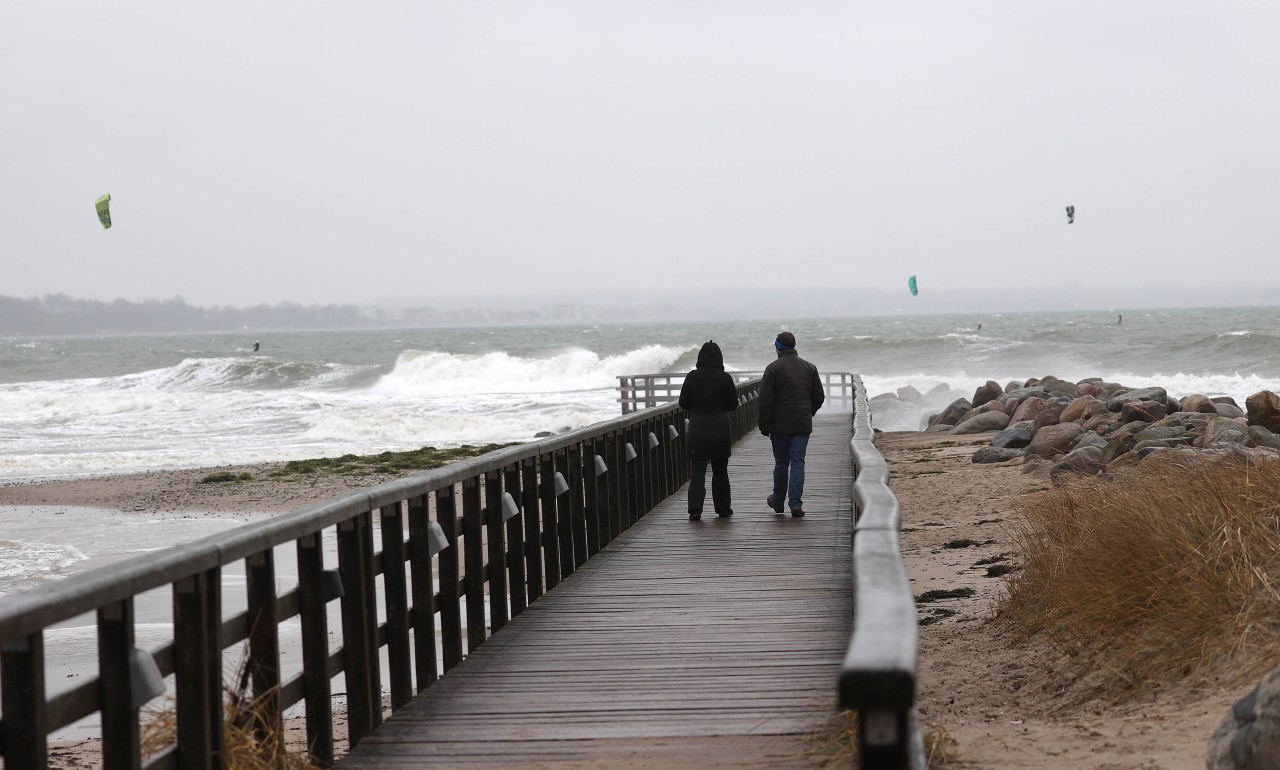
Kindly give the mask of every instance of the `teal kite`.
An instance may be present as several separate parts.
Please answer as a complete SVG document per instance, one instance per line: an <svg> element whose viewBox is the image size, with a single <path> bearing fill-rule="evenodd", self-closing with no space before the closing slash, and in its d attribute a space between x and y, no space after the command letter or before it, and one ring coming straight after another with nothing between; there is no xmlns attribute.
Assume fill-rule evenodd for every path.
<svg viewBox="0 0 1280 770"><path fill-rule="evenodd" d="M96 207L97 215L104 228L109 229L112 225L109 209L109 203L111 196L107 194L97 199L95 207Z"/></svg>
<svg viewBox="0 0 1280 770"><path fill-rule="evenodd" d="M908 283L908 287L912 295L914 296L918 295L917 280L915 274L909 278Z"/></svg>

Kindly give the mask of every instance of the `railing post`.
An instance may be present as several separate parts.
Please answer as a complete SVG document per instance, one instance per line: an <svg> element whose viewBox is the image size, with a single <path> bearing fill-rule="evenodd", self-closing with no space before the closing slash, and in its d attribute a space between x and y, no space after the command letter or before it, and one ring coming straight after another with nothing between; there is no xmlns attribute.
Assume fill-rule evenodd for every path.
<svg viewBox="0 0 1280 770"><path fill-rule="evenodd" d="M43 637L40 631L22 638L3 643L0 647L0 707L3 713L5 769L10 770L44 770L48 767L45 676Z"/></svg>
<svg viewBox="0 0 1280 770"><path fill-rule="evenodd" d="M221 569L217 567L173 583L174 657L177 723L177 764L180 770L216 770L224 766L221 752L223 731L221 617Z"/></svg>
<svg viewBox="0 0 1280 770"><path fill-rule="evenodd" d="M438 679L437 660L434 583L430 542L430 509L428 495L409 499L408 510L410 539L409 543L413 602L411 611L413 630L417 692L421 692Z"/></svg>
<svg viewBox="0 0 1280 770"><path fill-rule="evenodd" d="M249 629L249 666L252 684L252 703L262 710L257 730L261 737L283 735L282 710L280 706L280 651L278 633L276 588L273 551L269 548L246 558L246 570Z"/></svg>
<svg viewBox="0 0 1280 770"><path fill-rule="evenodd" d="M409 603L406 583L404 529L401 504L397 502L380 508L383 567L383 583L385 595L389 681L392 710L398 710L413 698L413 684L409 627Z"/></svg>
<svg viewBox="0 0 1280 770"><path fill-rule="evenodd" d="M466 593L466 611L468 654L474 651L486 639L486 625L484 601L485 587L483 572L481 490L479 478L471 477L464 480L462 485L463 517L464 566Z"/></svg>
<svg viewBox="0 0 1280 770"><path fill-rule="evenodd" d="M334 763L334 749L330 677L328 671L328 635L326 602L320 587L324 567L323 563L322 534L317 532L301 538L296 542L299 589L299 605L303 663L302 670L308 749L313 761L326 767Z"/></svg>
<svg viewBox="0 0 1280 770"><path fill-rule="evenodd" d="M362 543L363 515L339 523L337 530L339 569L344 589L341 605L343 640L342 648L347 695L349 746L354 747L374 728L373 713L372 681L369 672L369 662L376 652L369 648L369 640L366 628L368 609L365 588L366 574Z"/></svg>
<svg viewBox="0 0 1280 770"><path fill-rule="evenodd" d="M539 485L542 519L542 529L539 535L544 561L545 588L549 591L557 585L560 579L558 519L556 496L554 486L555 463L553 454L547 454L540 457Z"/></svg>
<svg viewBox="0 0 1280 770"><path fill-rule="evenodd" d="M139 706L134 703L135 695L132 690L131 655L134 644L134 600L131 598L99 608L97 614L99 681L99 700L101 712L102 758L104 770L137 770L140 766Z"/></svg>
<svg viewBox="0 0 1280 770"><path fill-rule="evenodd" d="M502 479L500 472L495 470L485 473L485 521L487 545L489 603L489 614L492 633L496 633L508 620L507 574L505 560L505 524L503 520Z"/></svg>
<svg viewBox="0 0 1280 770"><path fill-rule="evenodd" d="M459 561L457 529L456 497L455 486L451 484L445 488L436 491L436 519L450 546L439 552L438 559L440 586L440 605L442 650L444 671L447 672L462 661L461 614L459 591Z"/></svg>
<svg viewBox="0 0 1280 770"><path fill-rule="evenodd" d="M567 470L565 474L569 487L569 504L572 527L573 553L573 564L575 571L583 565L588 558L587 545L587 526L584 507L585 480L582 463L585 455L582 444L574 444L567 449Z"/></svg>
<svg viewBox="0 0 1280 770"><path fill-rule="evenodd" d="M509 594L512 618L518 615L528 606L524 555L523 519L531 513L526 506L520 513L506 520L506 552L505 557L508 574ZM519 505L522 500L521 477L521 465L511 465L504 469L503 478L504 489Z"/></svg>
<svg viewBox="0 0 1280 770"><path fill-rule="evenodd" d="M555 505L557 513L557 529L559 544L559 567L561 579L568 578L574 571L573 517L569 495L573 492L572 487L567 493L555 495ZM569 462L567 450L560 450L555 453L555 469L568 483L569 477Z"/></svg>
<svg viewBox="0 0 1280 770"><path fill-rule="evenodd" d="M603 459L603 451L604 439L597 437L586 442L581 460L581 471L584 482L584 493L585 499L584 512L586 527L586 553L588 558L598 553L601 547L601 528L604 496L604 477L596 475L596 457ZM607 533L607 522L603 528Z"/></svg>
<svg viewBox="0 0 1280 770"><path fill-rule="evenodd" d="M537 458L527 458L521 462L520 468L522 487L524 537L523 541L528 603L532 603L543 594L543 542L541 532Z"/></svg>

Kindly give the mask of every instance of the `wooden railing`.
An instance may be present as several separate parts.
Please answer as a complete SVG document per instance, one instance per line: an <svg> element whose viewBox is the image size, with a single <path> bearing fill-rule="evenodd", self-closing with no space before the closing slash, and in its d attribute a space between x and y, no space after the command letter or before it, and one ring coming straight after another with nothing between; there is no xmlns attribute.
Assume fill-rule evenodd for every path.
<svg viewBox="0 0 1280 770"><path fill-rule="evenodd" d="M623 415L678 400L680 388L687 373L626 374L618 376L619 399ZM820 372L827 400L824 407L851 410L854 404L854 375L847 372ZM763 375L763 371L733 371L728 373L739 383L758 379Z"/></svg>
<svg viewBox="0 0 1280 770"><path fill-rule="evenodd" d="M838 690L840 707L858 711L859 766L866 769L925 769L924 749L915 708L915 689L917 670L918 628L914 599L900 550L899 531L901 525L899 503L888 487L889 471L886 462L874 445L870 411L861 378L855 376L854 434L850 444L855 471L854 502L856 520L853 547L854 632L840 673Z"/></svg>
<svg viewBox="0 0 1280 770"><path fill-rule="evenodd" d="M247 675L252 694L272 722L293 704L304 703L308 745L316 762L329 765L334 759L334 716L331 705L331 678L345 675L349 743L354 746L384 719L382 670L387 667L391 711L398 710L539 597L569 575L687 480L685 414L674 403L533 443L510 447L413 477L342 495L308 508L0 598L0 752L5 770L42 770L48 766L48 735L92 714L101 717L103 768L221 768L224 692L223 651L247 641ZM45 631L83 613L96 613L99 676L52 697L46 695ZM165 676L173 675L177 740L144 761L139 754L139 708L162 689ZM173 640L155 650L140 650L135 643L135 596L166 587L172 591ZM279 624L296 616L301 626L302 668L294 677L282 677ZM738 384L740 407L730 416L735 441L757 426L759 380ZM222 569L241 561L245 564L247 611L224 616ZM297 551L298 587L282 593L276 588L274 548L292 543ZM330 649L326 604L340 595L341 647ZM322 543L336 537L337 570L325 570ZM374 515L381 519L381 550L374 541ZM385 606L385 621L379 621L379 598Z"/></svg>

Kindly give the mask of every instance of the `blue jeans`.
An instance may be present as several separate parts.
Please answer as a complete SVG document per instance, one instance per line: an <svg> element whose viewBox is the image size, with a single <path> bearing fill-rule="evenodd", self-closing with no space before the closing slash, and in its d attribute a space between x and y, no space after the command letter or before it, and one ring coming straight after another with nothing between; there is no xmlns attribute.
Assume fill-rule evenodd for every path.
<svg viewBox="0 0 1280 770"><path fill-rule="evenodd" d="M791 509L802 509L802 499L805 476L805 458L810 435L806 434L781 435L775 433L770 436L775 463L773 478L773 498L780 502L786 499Z"/></svg>

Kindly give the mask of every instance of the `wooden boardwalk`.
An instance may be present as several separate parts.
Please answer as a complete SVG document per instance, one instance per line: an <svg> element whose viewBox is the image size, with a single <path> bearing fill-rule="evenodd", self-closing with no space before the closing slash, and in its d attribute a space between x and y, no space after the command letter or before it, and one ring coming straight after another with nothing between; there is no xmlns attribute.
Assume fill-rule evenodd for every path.
<svg viewBox="0 0 1280 770"><path fill-rule="evenodd" d="M804 519L775 514L764 504L771 487L772 457L768 441L755 432L739 443L730 462L735 516L720 520L712 510L709 490L703 520L688 522L685 490L671 497L495 635L408 706L393 715L337 765L341 768L496 767L820 767L815 734L834 713L837 676L852 628L850 415L838 412L819 416L808 452Z"/></svg>

